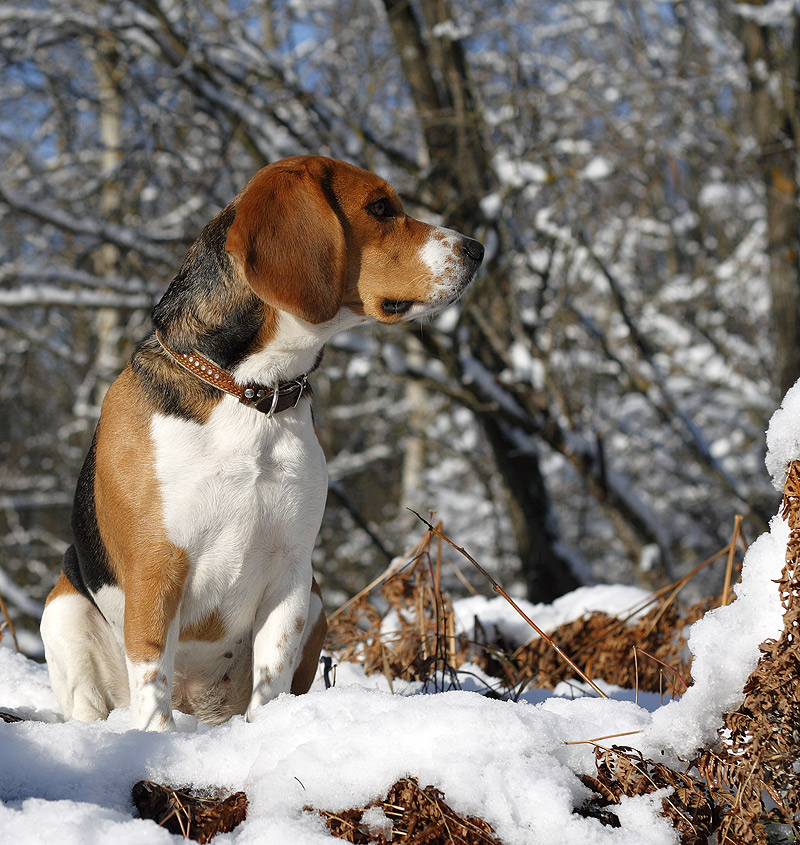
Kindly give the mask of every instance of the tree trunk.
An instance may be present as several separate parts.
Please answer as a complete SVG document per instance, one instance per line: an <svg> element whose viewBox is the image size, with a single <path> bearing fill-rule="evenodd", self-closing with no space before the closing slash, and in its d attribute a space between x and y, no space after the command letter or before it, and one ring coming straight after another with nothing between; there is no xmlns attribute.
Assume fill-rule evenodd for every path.
<svg viewBox="0 0 800 845"><path fill-rule="evenodd" d="M117 52L111 40L100 39L95 46L96 52L94 67L98 88L98 120L103 150L101 158L101 169L103 180L100 201L100 214L103 221L121 223L122 186L115 171L122 159L121 143L122 137L122 99L119 92L123 71ZM121 364L119 344L119 328L120 314L117 308L99 308L95 316L94 330L97 343L95 358L96 381L94 393L94 400L97 406L101 405L106 392ZM93 256L94 270L97 276L102 278L110 276L116 268L119 258L118 247L110 243L105 243L96 249Z"/></svg>
<svg viewBox="0 0 800 845"><path fill-rule="evenodd" d="M496 464L503 478L507 493L508 508L529 600L539 602L550 602L580 585L565 557L558 551L556 525L544 479L540 469L538 450L520 450L508 428L495 417L487 416L481 420L484 432L492 448Z"/></svg>
<svg viewBox="0 0 800 845"><path fill-rule="evenodd" d="M800 376L800 214L797 189L798 87L800 81L800 15L794 13L791 43L787 44L777 29L760 25L757 21L748 19L742 22L739 33L744 49L750 84L754 126L759 146L760 170L766 193L767 240L778 390L784 394Z"/></svg>
<svg viewBox="0 0 800 845"><path fill-rule="evenodd" d="M478 201L493 188L493 176L483 140L481 115L468 78L462 43L447 31L455 22L447 0L434 0L420 4L425 20L418 18L410 0L383 0L418 113L431 167L425 182L432 194L425 199L443 215L448 224L468 233L486 225ZM564 558L557 551L550 501L535 450L519 455L512 433L494 415L477 415L491 449L506 492L507 503L529 597L539 601L549 601L578 585ZM471 294L472 307L479 306L492 331L510 345L508 316L513 294L496 274L500 271L489 261L482 271L482 280ZM470 347L480 359L492 353L479 325L469 317L468 308L464 321L470 340ZM481 360L493 372L497 361ZM502 233L498 230L493 233L499 241Z"/></svg>

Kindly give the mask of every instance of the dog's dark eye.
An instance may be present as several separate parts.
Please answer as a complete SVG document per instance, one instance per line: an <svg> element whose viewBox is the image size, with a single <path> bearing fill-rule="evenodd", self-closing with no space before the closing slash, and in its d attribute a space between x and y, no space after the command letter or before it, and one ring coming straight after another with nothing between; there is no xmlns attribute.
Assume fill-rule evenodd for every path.
<svg viewBox="0 0 800 845"><path fill-rule="evenodd" d="M368 213L379 219L385 219L394 216L395 214L394 210L389 200L385 198L381 198L371 203L367 206Z"/></svg>

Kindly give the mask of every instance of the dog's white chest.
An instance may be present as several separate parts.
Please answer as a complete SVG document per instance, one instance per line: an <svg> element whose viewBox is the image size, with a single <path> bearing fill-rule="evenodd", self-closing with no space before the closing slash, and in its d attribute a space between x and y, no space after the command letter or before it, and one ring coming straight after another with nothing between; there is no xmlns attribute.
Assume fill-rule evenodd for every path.
<svg viewBox="0 0 800 845"><path fill-rule="evenodd" d="M226 397L213 411L208 422L202 425L175 417L155 416L151 427L162 505L163 518L168 540L187 551L192 565L183 601L204 609L219 608L219 604L256 601L272 576L270 561L279 557L282 563L307 564L320 524L328 487L323 453L315 435L308 401L271 419Z"/></svg>

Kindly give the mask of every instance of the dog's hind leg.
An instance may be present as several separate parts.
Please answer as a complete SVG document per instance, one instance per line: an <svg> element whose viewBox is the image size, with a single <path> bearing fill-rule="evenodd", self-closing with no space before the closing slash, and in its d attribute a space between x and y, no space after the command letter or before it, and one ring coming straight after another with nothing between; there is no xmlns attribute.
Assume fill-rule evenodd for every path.
<svg viewBox="0 0 800 845"><path fill-rule="evenodd" d="M291 693L298 696L308 691L312 684L317 673L321 651L327 631L327 622L322 601L322 595L316 580L312 578L311 596L308 615L305 626L300 651L299 662L294 672L291 685Z"/></svg>
<svg viewBox="0 0 800 845"><path fill-rule="evenodd" d="M87 722L107 717L111 709L127 705L129 700L128 681L122 649L107 622L94 604L72 587L64 573L48 598L41 623L41 631L51 683L65 717Z"/></svg>

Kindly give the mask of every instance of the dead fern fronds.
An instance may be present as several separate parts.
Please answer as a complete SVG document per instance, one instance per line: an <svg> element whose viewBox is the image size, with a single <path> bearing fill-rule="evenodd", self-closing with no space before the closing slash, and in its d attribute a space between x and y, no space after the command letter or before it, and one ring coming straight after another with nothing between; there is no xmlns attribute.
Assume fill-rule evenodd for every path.
<svg viewBox="0 0 800 845"><path fill-rule="evenodd" d="M475 618L472 631L457 634L452 602L441 587L442 541L456 547L435 525L409 555L374 582L375 589L363 592L329 617L328 646L338 659L360 663L368 674L384 674L392 687L394 679L425 681L427 689L451 688L460 685L456 671L469 662L499 683L487 694L515 699L530 685L548 689L579 674L625 687L652 692L668 691L674 696L680 695L690 681L690 663L684 631L716 602L711 598L681 613L674 600L675 589L662 595L647 614L638 619L613 617L599 613L568 623L521 646L506 639L494 626L489 630ZM566 653L583 668L577 671L563 657ZM637 674L633 655L643 653ZM433 536L438 537L438 546L432 547Z"/></svg>
<svg viewBox="0 0 800 845"><path fill-rule="evenodd" d="M617 805L623 796L631 797L648 794L667 787L671 793L662 799L663 814L668 817L679 834L683 845L699 845L706 842L719 825L719 810L705 781L687 772L678 772L666 765L646 758L637 750L626 746L614 746L607 748L598 745L595 749L597 776L583 775L580 780L595 793L594 803L605 802L605 806Z"/></svg>
<svg viewBox="0 0 800 845"><path fill-rule="evenodd" d="M691 607L683 616L674 604L665 609L658 606L636 622L620 625L618 618L599 613L560 626L551 634L575 657L581 661L587 673L624 688L652 692L662 692L665 680L664 667L670 672L667 678L673 697L682 694L691 678L691 657L687 652L685 634L687 627L713 605L713 599L707 599ZM527 668L536 686L550 689L571 677L568 668L553 655L546 642L536 639L514 652L515 664L520 675ZM635 660L634 654L644 654L649 659Z"/></svg>
<svg viewBox="0 0 800 845"><path fill-rule="evenodd" d="M761 656L744 689L745 697L740 707L726 715L717 747L705 751L697 761L698 770L714 786L718 800L725 806L718 841L730 845L753 842L766 842L765 819L765 796L769 796L776 808L773 813L781 822L790 826L795 838L800 838L800 688L800 542L800 462L794 461L789 466L784 492L782 515L788 521L790 530L784 566L778 588L784 610L782 633L777 640L768 640L760 645Z"/></svg>
<svg viewBox="0 0 800 845"><path fill-rule="evenodd" d="M794 838L800 837L800 683L800 489L800 462L791 463L784 494L783 516L789 521L790 532L785 561L778 587L784 609L783 630L779 638L761 643L761 660L744 687L745 698L740 707L725 715L718 743L689 763L685 772L678 772L626 748L596 749L597 776L583 776L581 780L595 792L594 802L618 803L622 795L646 794L665 785L673 790L664 801L664 813L672 820L684 843L706 842L713 833L719 845L746 845L767 843L765 821L776 821L790 828ZM728 603L734 547L742 531L737 519L728 557L728 571L721 604ZM764 807L767 798L775 805L768 813Z"/></svg>
<svg viewBox="0 0 800 845"><path fill-rule="evenodd" d="M219 833L230 832L246 818L247 800L245 793L237 792L227 796L200 792L188 789L177 789L149 781L138 781L132 789L132 798L141 818L152 820L169 831L200 843L206 843Z"/></svg>
<svg viewBox="0 0 800 845"><path fill-rule="evenodd" d="M363 592L329 617L328 647L341 659L361 663L367 674L383 673L392 687L392 678L423 681L426 691L459 687L455 668L466 661L468 648L465 638L456 636L454 615L451 600L441 587L441 550L431 548L432 536L429 532L405 559L402 566L395 566L376 582L372 592Z"/></svg>
<svg viewBox="0 0 800 845"><path fill-rule="evenodd" d="M372 802L365 807L334 812L306 807L306 812L317 812L325 821L332 836L357 845L387 845L391 842L401 842L405 845L437 845L441 842L456 845L500 845L491 826L481 818L459 815L446 803L444 794L431 785L421 787L415 777L403 777L388 790L385 799ZM367 815L372 809L379 812ZM377 818L381 824L374 823Z"/></svg>

